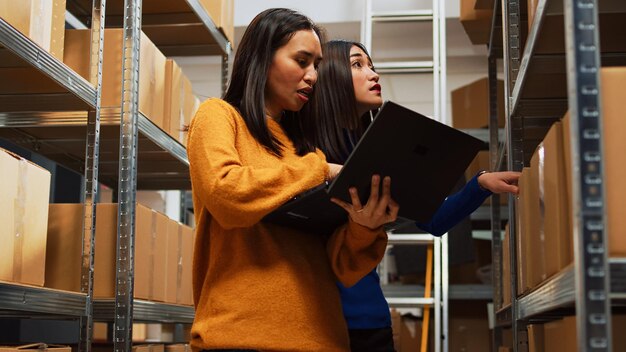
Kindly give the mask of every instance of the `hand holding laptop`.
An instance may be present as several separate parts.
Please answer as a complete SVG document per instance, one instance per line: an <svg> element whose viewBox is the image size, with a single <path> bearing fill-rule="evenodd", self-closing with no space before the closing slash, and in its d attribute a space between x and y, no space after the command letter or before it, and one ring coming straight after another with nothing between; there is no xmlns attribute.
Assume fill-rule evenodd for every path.
<svg viewBox="0 0 626 352"><path fill-rule="evenodd" d="M356 188L352 186L349 190L351 200L351 204L343 201L337 198L331 198L331 201L343 208L354 222L371 229L375 229L388 223L396 221L399 209L399 205L391 198L391 178L388 176L383 179L382 196L379 196L380 175L373 175L371 179L371 186L370 195L365 206L362 205Z"/></svg>

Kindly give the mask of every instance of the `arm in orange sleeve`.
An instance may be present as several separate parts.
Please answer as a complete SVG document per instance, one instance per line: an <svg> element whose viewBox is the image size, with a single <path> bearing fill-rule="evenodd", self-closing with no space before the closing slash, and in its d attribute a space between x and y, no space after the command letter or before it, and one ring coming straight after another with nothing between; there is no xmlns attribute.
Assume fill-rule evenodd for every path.
<svg viewBox="0 0 626 352"><path fill-rule="evenodd" d="M355 284L376 267L383 257L387 246L387 235L382 227L374 230L368 228L349 220L347 224L337 229L328 241L327 250L333 271L341 283L346 287L350 287Z"/></svg>
<svg viewBox="0 0 626 352"><path fill-rule="evenodd" d="M214 99L204 103L195 115L190 127L187 147L190 165L190 171L194 197L198 197L201 203L218 223L225 228L248 227L257 223L267 214L297 194L323 182L328 172L328 166L322 153L309 153L288 164L278 158L272 167L262 168L242 165L235 144L238 126L235 121L236 116L234 110L230 111L224 102ZM250 136L250 143L256 143Z"/></svg>

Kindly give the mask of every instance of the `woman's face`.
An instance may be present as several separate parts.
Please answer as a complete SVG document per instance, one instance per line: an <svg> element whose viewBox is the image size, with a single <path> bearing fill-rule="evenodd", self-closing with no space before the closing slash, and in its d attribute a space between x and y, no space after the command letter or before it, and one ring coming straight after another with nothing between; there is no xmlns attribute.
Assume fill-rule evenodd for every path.
<svg viewBox="0 0 626 352"><path fill-rule="evenodd" d="M374 70L371 60L363 50L354 44L350 51L350 61L353 83L357 106L357 111L359 116L369 111L380 107L383 103L380 84L378 84L379 76Z"/></svg>
<svg viewBox="0 0 626 352"><path fill-rule="evenodd" d="M320 39L313 30L301 30L296 32L288 42L276 51L268 73L265 95L265 106L269 115L276 118L284 111L299 111L309 99L313 86L317 80L317 67L322 57Z"/></svg>

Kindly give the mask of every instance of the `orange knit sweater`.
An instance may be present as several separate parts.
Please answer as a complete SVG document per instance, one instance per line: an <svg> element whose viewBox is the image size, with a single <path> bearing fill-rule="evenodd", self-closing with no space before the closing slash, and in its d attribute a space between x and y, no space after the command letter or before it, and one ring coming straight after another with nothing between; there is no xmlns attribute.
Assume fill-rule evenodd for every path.
<svg viewBox="0 0 626 352"><path fill-rule="evenodd" d="M250 134L241 116L230 104L218 99L209 99L201 105L190 126L188 146L196 225L193 265L193 285L196 314L192 329L192 346L196 349L218 349L222 348L253 349L264 351L349 351L349 343L336 283L337 279L346 285L352 285L376 266L385 251L387 237L382 228L374 231L351 222L337 229L328 241L319 236L260 222L264 216L295 195L322 182L329 169L324 156L320 151L302 156L296 155L292 144L278 123L267 119L270 132L285 145L282 159L270 154Z"/></svg>

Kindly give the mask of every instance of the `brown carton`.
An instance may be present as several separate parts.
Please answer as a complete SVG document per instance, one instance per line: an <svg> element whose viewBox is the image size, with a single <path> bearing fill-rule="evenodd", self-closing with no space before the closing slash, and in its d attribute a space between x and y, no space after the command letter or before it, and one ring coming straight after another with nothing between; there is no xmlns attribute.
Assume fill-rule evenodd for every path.
<svg viewBox="0 0 626 352"><path fill-rule="evenodd" d="M46 227L48 220L48 206L50 190L50 173L46 170L17 155L0 148L0 168L4 174L0 186L0 240L0 280L42 286L44 282L45 270Z"/></svg>
<svg viewBox="0 0 626 352"><path fill-rule="evenodd" d="M234 36L234 0L200 0L200 2L207 11L216 26L226 37L233 44Z"/></svg>
<svg viewBox="0 0 626 352"><path fill-rule="evenodd" d="M46 287L79 292L80 288L82 241L82 226L83 204L51 204L48 230L52 240L48 242L46 264ZM167 217L137 203L136 210L135 265L135 275L134 298L164 301L165 295L165 261ZM118 215L117 204L97 204L97 208L94 286L94 298L110 298L115 296L115 274L117 239L117 219Z"/></svg>
<svg viewBox="0 0 626 352"><path fill-rule="evenodd" d="M166 58L142 31L140 39L139 92L139 110L159 127L163 128L165 89L165 76ZM121 107L123 29L105 29L102 92L101 103L102 107ZM89 79L89 60L90 30L66 30L64 63L86 79Z"/></svg>
<svg viewBox="0 0 626 352"><path fill-rule="evenodd" d="M543 140L544 151L543 178L540 170L540 182L543 181L544 201L544 217L545 253L550 253L546 257L546 273L548 277L561 270L572 262L569 250L569 244L571 236L571 231L569 227L568 204L568 198L565 179L565 168L562 135L562 126L560 122L555 122Z"/></svg>
<svg viewBox="0 0 626 352"><path fill-rule="evenodd" d="M488 127L489 121L489 93L488 78L485 77L463 86L456 89L451 92L452 115L452 126L459 129L472 129ZM498 80L497 94L498 104L498 126L502 128L505 124L504 101L504 84L502 80Z"/></svg>
<svg viewBox="0 0 626 352"><path fill-rule="evenodd" d="M42 48L50 53L59 60L63 60L63 49L65 26L65 0L22 0L18 1L0 0L0 13L2 18Z"/></svg>
<svg viewBox="0 0 626 352"><path fill-rule="evenodd" d="M576 317L570 316L562 319L544 324L544 351L578 351L576 333Z"/></svg>
<svg viewBox="0 0 626 352"><path fill-rule="evenodd" d="M528 332L528 352L544 352L544 326L541 324L532 324L527 326Z"/></svg>
<svg viewBox="0 0 626 352"><path fill-rule="evenodd" d="M530 168L524 168L521 173L518 183L520 189L516 204L517 214L516 222L517 230L517 260L518 266L517 277L518 281L517 294L520 295L526 292L532 287L529 283L529 275L532 270L532 266L534 261L530 254L532 253L532 246L533 234L531 228L534 221L529 217L530 213L526 208L529 198Z"/></svg>
<svg viewBox="0 0 626 352"><path fill-rule="evenodd" d="M143 345L133 346L132 349L133 352L164 352L164 345L160 344L152 344L148 345Z"/></svg>
<svg viewBox="0 0 626 352"><path fill-rule="evenodd" d="M166 345L165 348L165 352L191 352L192 350L189 344L175 344L173 345Z"/></svg>
<svg viewBox="0 0 626 352"><path fill-rule="evenodd" d="M489 41L492 20L493 10L475 10L474 5L476 0L461 0L460 5L460 20L472 44L487 44Z"/></svg>
<svg viewBox="0 0 626 352"><path fill-rule="evenodd" d="M543 152L543 146L539 146L530 159L530 177L528 191L528 202L524 202L524 212L528 213L526 217L533 220L528 224L528 232L530 235L530 242L534 244L533 249L534 254L532 259L535 261L531 267L532 271L529 275L529 284L532 288L536 286L547 278L546 273L546 263L545 240L545 236L543 228L541 189L539 183L539 160L540 162L539 152Z"/></svg>
<svg viewBox="0 0 626 352"><path fill-rule="evenodd" d="M165 84L164 117L163 130L168 133L174 138L178 140L179 139L177 127L180 125L181 119L183 102L182 71L175 61L171 59L167 59L165 73Z"/></svg>
<svg viewBox="0 0 626 352"><path fill-rule="evenodd" d="M193 240L194 238L193 233L193 229L187 226L182 225L181 252L181 262L182 266L180 270L182 276L180 280L180 288L177 295L177 304L193 306L192 283L192 272Z"/></svg>
<svg viewBox="0 0 626 352"><path fill-rule="evenodd" d="M602 106L603 140L605 162L604 164L606 199L605 204L608 222L607 228L609 251L610 256L626 256L626 217L624 211L623 203L626 198L626 166L624 155L626 148L626 138L623 137L626 130L626 120L623 115L626 110L626 96L623 91L626 86L626 67L613 67L601 69Z"/></svg>
<svg viewBox="0 0 626 352"><path fill-rule="evenodd" d="M177 278L182 278L182 272L179 277L179 267L182 269L181 243L178 241L182 239L182 230L180 224L170 219L168 223L167 240L166 264L165 273L166 287L165 302L170 303L177 303L177 293L180 283Z"/></svg>

